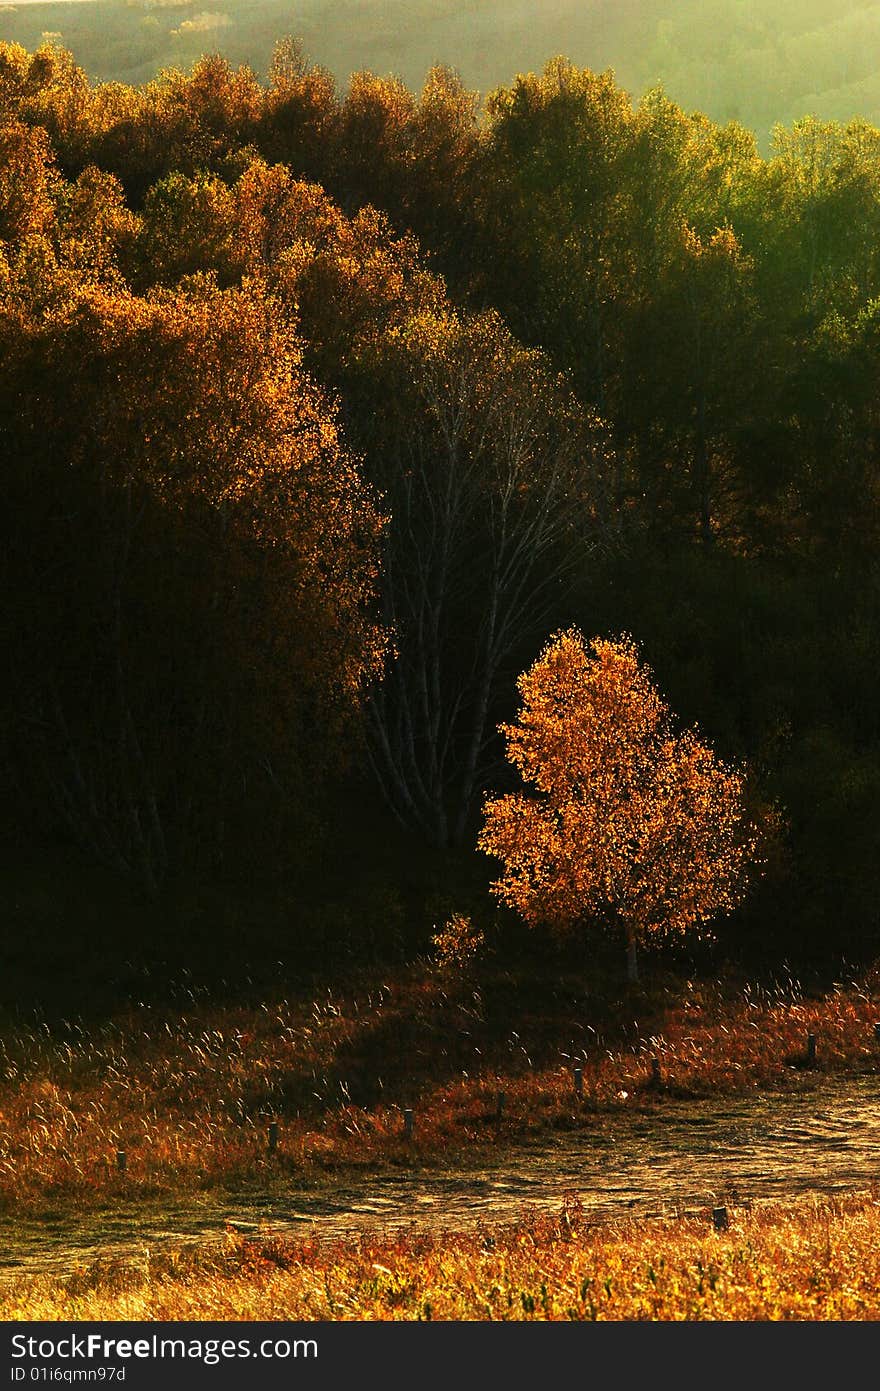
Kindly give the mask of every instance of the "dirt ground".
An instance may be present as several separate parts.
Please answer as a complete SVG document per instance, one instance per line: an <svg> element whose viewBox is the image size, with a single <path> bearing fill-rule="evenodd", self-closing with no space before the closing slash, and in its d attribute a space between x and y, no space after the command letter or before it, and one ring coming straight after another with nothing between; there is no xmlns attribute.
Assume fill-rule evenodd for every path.
<svg viewBox="0 0 880 1391"><path fill-rule="evenodd" d="M588 1218L599 1222L618 1215L657 1216L723 1203L737 1205L800 1195L860 1191L880 1184L880 1078L824 1079L812 1091L700 1102L666 1100L655 1113L603 1117L594 1128L521 1145L500 1155L497 1164L479 1169L403 1170L354 1178L310 1192L290 1187L272 1192L203 1197L157 1208L143 1203L77 1218L62 1212L24 1223L7 1218L0 1222L0 1283L7 1284L23 1274L52 1271L63 1275L103 1257L137 1259L153 1247L221 1238L230 1224L244 1230L338 1238L371 1228L419 1227L457 1231L478 1224L514 1223L528 1209L558 1209L567 1198L578 1198Z"/></svg>

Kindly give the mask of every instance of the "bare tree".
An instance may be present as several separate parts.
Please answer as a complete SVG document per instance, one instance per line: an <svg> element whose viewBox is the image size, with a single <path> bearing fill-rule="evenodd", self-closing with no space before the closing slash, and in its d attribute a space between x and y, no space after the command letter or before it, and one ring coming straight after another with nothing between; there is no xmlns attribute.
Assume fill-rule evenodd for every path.
<svg viewBox="0 0 880 1391"><path fill-rule="evenodd" d="M572 576L598 538L601 519L596 504L609 462L600 422L583 414L563 382L551 375L541 354L520 347L493 313L474 317L421 317L385 346L389 404L381 429L386 504L391 515L384 566L385 618L394 635L396 654L370 705L370 750L373 767L389 802L401 820L441 846L461 840L483 778L492 764L499 679L525 646L541 638L563 602Z"/></svg>

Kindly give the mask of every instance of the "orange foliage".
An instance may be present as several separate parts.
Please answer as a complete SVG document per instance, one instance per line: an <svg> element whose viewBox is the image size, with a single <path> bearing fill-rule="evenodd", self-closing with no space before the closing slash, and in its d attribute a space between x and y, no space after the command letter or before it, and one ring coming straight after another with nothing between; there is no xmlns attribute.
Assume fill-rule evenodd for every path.
<svg viewBox="0 0 880 1391"><path fill-rule="evenodd" d="M52 193L57 180L51 148L45 132L39 128L31 129L16 121L0 129L0 241L12 241L44 232L52 219Z"/></svg>
<svg viewBox="0 0 880 1391"><path fill-rule="evenodd" d="M611 913L623 921L632 956L637 941L656 933L683 933L736 906L743 890L747 863L754 857L755 833L744 823L742 774L722 763L694 731L673 732L669 709L657 692L632 640L594 640L588 648L576 629L556 635L533 666L518 680L523 703L518 722L504 727L510 759L539 795L512 794L487 802L480 848L504 861L504 874L493 886L495 894L530 922L566 928L586 918Z"/></svg>

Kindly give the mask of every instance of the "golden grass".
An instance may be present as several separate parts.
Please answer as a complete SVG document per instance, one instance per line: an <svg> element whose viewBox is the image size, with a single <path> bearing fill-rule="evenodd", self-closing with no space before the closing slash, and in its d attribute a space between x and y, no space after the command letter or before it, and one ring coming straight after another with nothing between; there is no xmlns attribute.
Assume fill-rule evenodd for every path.
<svg viewBox="0 0 880 1391"><path fill-rule="evenodd" d="M778 1086L810 1085L815 1073L804 1069L807 1033L817 1035L819 1073L880 1071L880 1048L872 1026L880 1014L880 979L876 973L811 1000L792 984L770 991L728 983L701 984L671 979L640 995L590 1000L580 980L555 984L500 976L458 985L422 965L389 982L368 982L339 995L222 1009L196 1003L183 1014L142 1007L89 1032L74 1024L58 1032L20 1029L0 1040L0 1212L40 1212L48 1201L55 1209L224 1186L270 1185L274 1176L306 1178L336 1167L455 1162L546 1127L572 1128L591 1123L597 1111L662 1107L666 1095L718 1095ZM280 1121L278 1153L267 1154L266 1125L271 1116ZM403 1137L402 1106L416 1108L415 1138ZM662 1086L651 1085L650 1061L660 1062ZM583 1095L575 1096L572 1067L582 1069ZM503 1119L495 1119L497 1089L506 1092ZM126 1151L125 1173L115 1167L119 1149Z"/></svg>
<svg viewBox="0 0 880 1391"><path fill-rule="evenodd" d="M575 1203L553 1216L524 1221L515 1226L459 1235L409 1235L320 1243L245 1239L231 1233L224 1244L153 1256L140 1264L101 1262L68 1278L30 1277L0 1297L0 1316L6 1319L287 1320L729 1320L785 1320L872 1319L880 1317L880 1199L863 1193L843 1199L810 1200L730 1212L730 1229L716 1233L706 1213L590 1228Z"/></svg>

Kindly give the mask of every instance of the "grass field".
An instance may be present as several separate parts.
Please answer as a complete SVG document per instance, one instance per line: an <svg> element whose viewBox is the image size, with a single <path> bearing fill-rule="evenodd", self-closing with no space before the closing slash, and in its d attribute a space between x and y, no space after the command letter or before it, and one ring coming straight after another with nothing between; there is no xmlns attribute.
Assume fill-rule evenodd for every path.
<svg viewBox="0 0 880 1391"><path fill-rule="evenodd" d="M467 1234L380 1236L324 1243L245 1238L231 1232L224 1242L127 1262L99 1261L64 1278L26 1278L0 1296L0 1317L8 1319L297 1320L308 1319L391 1320L464 1319L495 1320L752 1320L875 1319L880 1317L880 1196L875 1192L837 1199L731 1210L728 1230L716 1231L706 1212L648 1222L590 1226L574 1202L555 1215Z"/></svg>
<svg viewBox="0 0 880 1391"><path fill-rule="evenodd" d="M703 983L667 976L636 992L593 988L553 966L521 976L491 967L472 978L453 978L422 962L388 979L365 976L332 993L235 1008L192 1003L185 1011L143 1005L100 1025L7 1029L0 1042L0 1213L21 1217L199 1192L260 1187L294 1176L305 1182L336 1171L478 1162L541 1132L575 1131L604 1114L660 1110L671 1100L754 1093L771 1088L810 1087L818 1076L880 1073L880 994L877 971L809 998L792 981L770 989L732 981ZM413 1134L405 1133L405 1109L414 1111ZM277 1125L277 1149L269 1151L269 1126ZM808 1035L815 1036L815 1064L807 1054Z"/></svg>
<svg viewBox="0 0 880 1391"><path fill-rule="evenodd" d="M623 987L617 972L574 972L555 959L510 970L492 956L467 973L421 959L388 975L364 970L337 988L238 1006L200 998L130 1007L104 1021L5 1026L0 1032L0 1210L9 1257L0 1279L0 1316L9 1319L727 1319L880 1317L880 1203L877 1192L829 1196L870 1182L875 1078L880 1072L880 976L876 968L823 991L807 992L790 979L762 987L743 979L689 980L655 966L640 988ZM674 1193L706 1193L716 1139L750 1136L746 1167L763 1164L768 1183L745 1185L744 1193L788 1195L782 1203L749 1202L728 1184L729 1231L714 1231L704 1199L682 1201ZM539 1208L526 1213L515 1193L485 1200L477 1227L468 1195L479 1172L515 1175L526 1151ZM223 1232L224 1212L280 1213L293 1201L297 1220ZM620 1189L639 1194L640 1221L616 1194L597 1205L605 1169ZM791 1131L782 1154L774 1139L775 1116ZM766 1115L771 1126L761 1152L755 1143ZM560 1213L568 1172L579 1177ZM437 1206L418 1206L431 1181ZM385 1207L363 1199L387 1193Z"/></svg>

